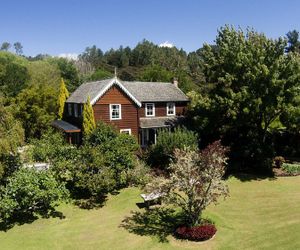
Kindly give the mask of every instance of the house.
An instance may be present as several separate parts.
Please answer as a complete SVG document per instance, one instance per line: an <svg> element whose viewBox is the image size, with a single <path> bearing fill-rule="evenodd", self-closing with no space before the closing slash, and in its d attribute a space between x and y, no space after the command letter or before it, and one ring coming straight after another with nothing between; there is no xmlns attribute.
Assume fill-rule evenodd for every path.
<svg viewBox="0 0 300 250"><path fill-rule="evenodd" d="M126 133L134 135L143 147L155 143L158 128L170 128L181 122L184 117L189 99L177 86L177 80L172 83L154 82L136 82L122 81L116 77L99 81L85 83L78 87L67 100L65 104L65 119L54 121L52 125L62 130L68 135L69 141L77 144L80 140L83 106L89 95L96 122L101 120L118 128L121 133Z"/></svg>

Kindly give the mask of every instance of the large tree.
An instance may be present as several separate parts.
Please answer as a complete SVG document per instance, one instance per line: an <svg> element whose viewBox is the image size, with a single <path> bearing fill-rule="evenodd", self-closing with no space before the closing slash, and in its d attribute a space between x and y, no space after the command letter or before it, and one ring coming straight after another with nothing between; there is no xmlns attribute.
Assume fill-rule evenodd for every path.
<svg viewBox="0 0 300 250"><path fill-rule="evenodd" d="M286 35L288 40L288 46L286 50L288 51L286 52L295 52L300 53L300 45L299 36L299 32L295 30L291 30L293 31L289 31Z"/></svg>
<svg viewBox="0 0 300 250"><path fill-rule="evenodd" d="M86 136L90 134L96 127L96 126L93 109L91 103L90 104L90 99L89 95L85 104L84 103L83 114L83 126L82 124L83 132L84 136Z"/></svg>
<svg viewBox="0 0 300 250"><path fill-rule="evenodd" d="M222 179L225 172L226 163L227 159L225 155L227 149L220 144L220 141L217 141L207 147L207 148L200 152L195 151L188 148L182 149L176 149L174 153L175 157L169 168L170 176L168 179L162 178L157 178L145 188L147 191L162 194L165 201L170 204L177 206L181 208L186 219L186 223L190 226L197 226L201 221L201 216L203 211L209 204L214 203L216 204L219 197L222 196L226 197L228 194L228 187Z"/></svg>
<svg viewBox="0 0 300 250"><path fill-rule="evenodd" d="M216 41L217 50L206 44L200 54L203 61L203 71L210 89L207 97L202 97L198 95L199 100L193 103L194 119L198 121L198 127L203 128L215 135L226 135L224 139L234 144L232 149L239 151L238 155L245 158L248 165L254 162L256 166L269 162L267 159L272 157L272 151L271 144L268 140L268 134L274 122L278 120L294 102L300 91L300 59L294 54L285 54L286 41L281 38L275 40L267 38L264 34L258 33L250 28L245 32L240 29L236 30L232 27L226 26L220 29ZM207 98L206 102L200 99Z"/></svg>

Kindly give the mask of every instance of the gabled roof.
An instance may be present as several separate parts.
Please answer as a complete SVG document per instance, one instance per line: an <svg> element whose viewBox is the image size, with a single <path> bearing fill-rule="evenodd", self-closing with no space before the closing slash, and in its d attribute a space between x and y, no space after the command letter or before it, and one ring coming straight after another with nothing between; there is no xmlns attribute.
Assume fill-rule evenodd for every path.
<svg viewBox="0 0 300 250"><path fill-rule="evenodd" d="M131 99L140 107L142 106L141 102L150 102L179 101L188 101L188 97L178 88L174 84L170 83L156 82L134 82L122 81L115 77L111 79L85 83L75 90L75 92L68 98L66 102L75 103L85 103L89 95L93 106L114 84L121 88L130 99Z"/></svg>
<svg viewBox="0 0 300 250"><path fill-rule="evenodd" d="M52 122L52 126L57 128L65 132L70 133L80 132L81 130L77 127L65 121L61 120L55 120Z"/></svg>

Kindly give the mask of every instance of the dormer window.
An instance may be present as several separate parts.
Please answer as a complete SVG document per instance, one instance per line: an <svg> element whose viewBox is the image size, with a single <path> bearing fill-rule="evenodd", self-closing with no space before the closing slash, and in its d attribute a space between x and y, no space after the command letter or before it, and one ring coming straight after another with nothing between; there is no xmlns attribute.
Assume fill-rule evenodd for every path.
<svg viewBox="0 0 300 250"><path fill-rule="evenodd" d="M121 119L121 104L110 104L110 120L117 120Z"/></svg>
<svg viewBox="0 0 300 250"><path fill-rule="evenodd" d="M70 103L67 104L68 110L68 115L71 116L72 116L72 104Z"/></svg>
<svg viewBox="0 0 300 250"><path fill-rule="evenodd" d="M155 107L154 103L146 103L145 106L145 113L146 117L148 117L155 116Z"/></svg>
<svg viewBox="0 0 300 250"><path fill-rule="evenodd" d="M172 116L176 114L176 112L175 103L173 102L169 102L171 103L167 103L167 116Z"/></svg>

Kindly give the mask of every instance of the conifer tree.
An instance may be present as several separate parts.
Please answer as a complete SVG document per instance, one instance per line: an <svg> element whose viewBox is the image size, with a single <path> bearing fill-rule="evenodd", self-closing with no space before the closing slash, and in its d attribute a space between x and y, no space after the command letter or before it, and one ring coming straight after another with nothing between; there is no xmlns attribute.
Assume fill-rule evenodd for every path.
<svg viewBox="0 0 300 250"><path fill-rule="evenodd" d="M59 94L58 103L57 101L58 105L58 119L62 119L63 118L64 108L65 102L69 96L69 93L67 89L63 79L61 79L60 89Z"/></svg>
<svg viewBox="0 0 300 250"><path fill-rule="evenodd" d="M82 124L83 132L84 136L85 136L91 133L96 127L94 116L94 114L92 106L90 103L90 99L89 95L87 101L84 105L83 112L83 126Z"/></svg>

